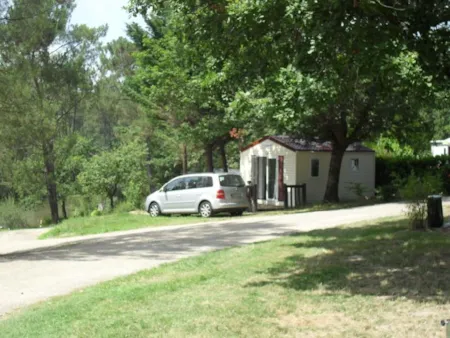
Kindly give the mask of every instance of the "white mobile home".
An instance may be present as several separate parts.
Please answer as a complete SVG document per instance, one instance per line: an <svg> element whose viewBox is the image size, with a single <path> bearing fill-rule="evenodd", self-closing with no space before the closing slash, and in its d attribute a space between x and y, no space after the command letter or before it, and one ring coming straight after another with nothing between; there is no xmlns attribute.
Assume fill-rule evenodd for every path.
<svg viewBox="0 0 450 338"><path fill-rule="evenodd" d="M431 151L433 156L450 155L449 148L450 150L450 138L449 138L445 140L439 140L431 141Z"/></svg>
<svg viewBox="0 0 450 338"><path fill-rule="evenodd" d="M257 185L257 196L259 204L283 206L285 198L284 184L292 186L306 184L306 198L308 202L318 202L323 199L327 182L332 149L330 142L309 142L292 138L288 136L267 136L242 149L240 159L240 172L245 181ZM366 196L373 196L375 188L375 152L356 142L348 147L343 159L340 177L339 197L343 200L353 200L357 198L351 187L356 184L364 188Z"/></svg>

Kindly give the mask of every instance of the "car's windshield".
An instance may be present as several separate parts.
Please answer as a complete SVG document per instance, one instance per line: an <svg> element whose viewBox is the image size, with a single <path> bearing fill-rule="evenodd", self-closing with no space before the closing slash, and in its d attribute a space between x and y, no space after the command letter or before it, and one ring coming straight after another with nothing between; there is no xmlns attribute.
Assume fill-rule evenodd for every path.
<svg viewBox="0 0 450 338"><path fill-rule="evenodd" d="M240 175L222 175L220 176L219 177L220 185L224 187L243 187L246 185Z"/></svg>

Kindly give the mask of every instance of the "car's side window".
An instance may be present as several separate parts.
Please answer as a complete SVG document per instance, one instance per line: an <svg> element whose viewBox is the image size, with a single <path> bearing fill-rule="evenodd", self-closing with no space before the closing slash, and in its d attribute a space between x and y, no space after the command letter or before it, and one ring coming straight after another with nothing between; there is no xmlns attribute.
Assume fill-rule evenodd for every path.
<svg viewBox="0 0 450 338"><path fill-rule="evenodd" d="M197 187L200 188L212 187L213 185L213 181L211 176L203 176L199 177L199 180L197 184Z"/></svg>
<svg viewBox="0 0 450 338"><path fill-rule="evenodd" d="M200 177L188 177L184 180L186 180L186 185L187 189L194 189L198 188L198 184Z"/></svg>
<svg viewBox="0 0 450 338"><path fill-rule="evenodd" d="M213 186L213 182L212 177L206 176L192 176L194 177L189 177L185 178L186 182L186 188L189 189L193 189L211 187Z"/></svg>
<svg viewBox="0 0 450 338"><path fill-rule="evenodd" d="M180 178L169 183L166 187L166 191L173 191L180 190L184 190L186 187L185 179L184 178Z"/></svg>

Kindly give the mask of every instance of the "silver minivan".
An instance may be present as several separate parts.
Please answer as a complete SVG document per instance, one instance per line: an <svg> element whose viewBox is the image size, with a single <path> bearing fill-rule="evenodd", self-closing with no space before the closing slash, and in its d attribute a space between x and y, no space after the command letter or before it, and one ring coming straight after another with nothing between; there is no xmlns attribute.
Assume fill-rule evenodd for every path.
<svg viewBox="0 0 450 338"><path fill-rule="evenodd" d="M224 212L228 212L235 216L241 215L249 206L245 184L240 175L227 173L203 173L201 174L192 174L180 176L173 179L167 183L159 190L148 196L145 203L145 207L151 216L155 217L161 214L186 214L199 213L203 217L210 217L215 213Z"/></svg>

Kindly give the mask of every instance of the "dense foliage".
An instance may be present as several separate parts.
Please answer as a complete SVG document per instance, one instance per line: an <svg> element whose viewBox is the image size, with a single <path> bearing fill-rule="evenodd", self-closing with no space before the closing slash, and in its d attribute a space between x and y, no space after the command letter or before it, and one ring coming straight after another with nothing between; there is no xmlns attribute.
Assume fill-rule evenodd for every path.
<svg viewBox="0 0 450 338"><path fill-rule="evenodd" d="M399 187L402 183L407 181L410 176L414 175L418 177L423 177L430 175L440 178L442 192L447 195L450 194L450 156L426 157L419 158L410 156L406 156L402 157L376 157L376 186L381 187Z"/></svg>
<svg viewBox="0 0 450 338"><path fill-rule="evenodd" d="M346 1L274 0L268 1L194 0L130 0L129 11L144 18L145 25L129 24L126 37L105 43L102 39L107 28L71 24L70 19L76 1L42 0L0 0L0 198L15 216L17 208L36 210L47 204L53 224L69 216L90 214L98 203L112 208L125 200L127 209L140 207L143 196L176 175L187 172L238 169L239 147L261 136L276 133L311 139L331 140L334 146L324 201L338 201L339 174L343 153L348 144L355 141L369 142L381 155L400 159L378 160L378 185L391 185L391 172L405 179L413 169L419 175L429 169L444 177L447 173L432 159L413 160L429 152L429 141L434 136L446 139L450 124L448 111L450 74L449 51L449 7L446 1Z"/></svg>
<svg viewBox="0 0 450 338"><path fill-rule="evenodd" d="M237 1L131 0L135 12L164 16L169 10L175 28L176 36L188 48L195 48L207 61L209 73L220 74L219 80L232 117L241 122L241 127L264 130L267 125L278 132L293 134L307 138L320 138L332 141L333 149L325 200L337 202L340 169L344 151L351 142L375 139L382 131L404 140L406 135L411 139L415 133L422 136L431 122L429 110L436 101L436 91L445 91L448 83L449 67L447 59L449 26L445 24L448 20L450 10L445 2L437 1L423 3L402 1L386 5L377 1L317 1L301 0Z"/></svg>

